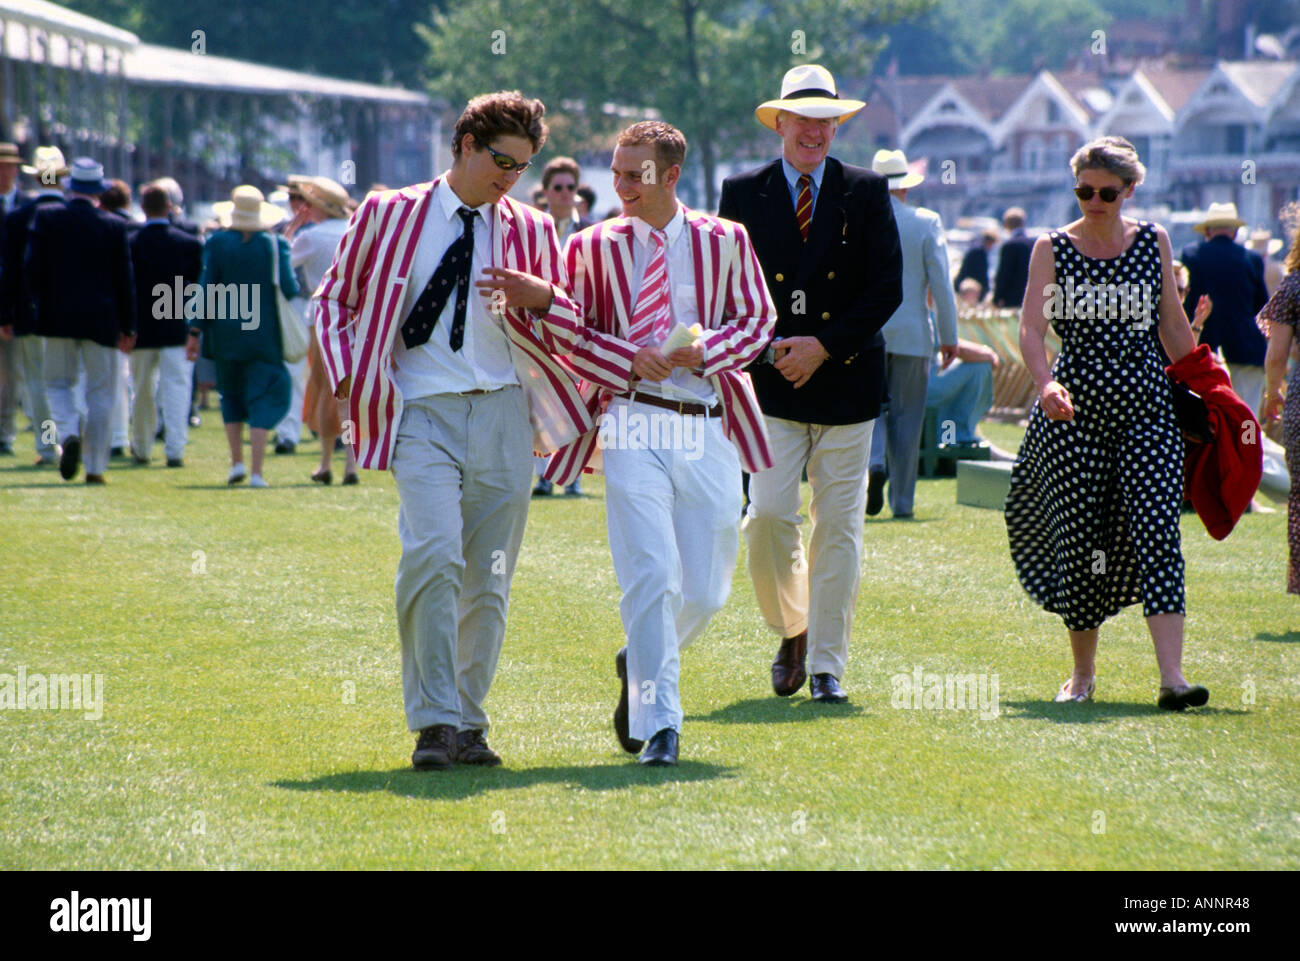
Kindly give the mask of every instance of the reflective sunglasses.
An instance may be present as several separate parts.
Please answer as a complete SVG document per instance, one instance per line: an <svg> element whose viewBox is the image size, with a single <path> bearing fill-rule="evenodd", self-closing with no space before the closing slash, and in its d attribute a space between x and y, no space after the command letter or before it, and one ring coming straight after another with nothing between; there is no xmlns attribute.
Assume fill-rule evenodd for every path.
<svg viewBox="0 0 1300 961"><path fill-rule="evenodd" d="M532 161L518 162L508 155L495 150L490 145L483 144L484 149L486 149L492 157L497 166L504 171L509 172L517 172L521 173L527 169L532 165Z"/></svg>
<svg viewBox="0 0 1300 961"><path fill-rule="evenodd" d="M1089 201L1096 193L1104 203L1113 203L1122 192L1122 188L1105 187L1096 189L1089 185L1083 185L1074 187L1074 194L1082 201Z"/></svg>

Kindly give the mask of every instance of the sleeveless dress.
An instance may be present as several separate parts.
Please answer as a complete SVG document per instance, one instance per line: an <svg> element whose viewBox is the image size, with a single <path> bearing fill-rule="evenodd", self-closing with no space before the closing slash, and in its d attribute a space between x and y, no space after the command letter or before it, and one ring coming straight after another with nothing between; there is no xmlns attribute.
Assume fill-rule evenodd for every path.
<svg viewBox="0 0 1300 961"><path fill-rule="evenodd" d="M1062 230L1051 233L1057 285L1065 292L1050 314L1063 347L1053 366L1053 377L1069 391L1075 412L1073 421L1049 421L1036 402L1012 475L1005 513L1011 555L1023 588L1047 611L1061 615L1068 630L1092 630L1125 606L1142 601L1144 616L1185 612L1185 598L1179 524L1184 484L1184 448L1156 335L1162 274L1157 237L1152 224L1140 221L1133 244L1117 258L1104 260L1082 256ZM1106 298L1120 288L1138 294L1129 310ZM1085 285L1102 285L1108 296L1093 297L1090 311ZM1137 313L1141 291L1148 295L1146 316Z"/></svg>
<svg viewBox="0 0 1300 961"><path fill-rule="evenodd" d="M1294 364L1289 374L1283 411L1282 424L1287 467L1290 477L1290 488L1288 504L1288 555L1287 592L1300 595L1300 364ZM1293 337L1300 338L1300 271L1294 271L1285 277L1258 316L1259 326L1267 337L1270 324L1286 324L1292 328Z"/></svg>

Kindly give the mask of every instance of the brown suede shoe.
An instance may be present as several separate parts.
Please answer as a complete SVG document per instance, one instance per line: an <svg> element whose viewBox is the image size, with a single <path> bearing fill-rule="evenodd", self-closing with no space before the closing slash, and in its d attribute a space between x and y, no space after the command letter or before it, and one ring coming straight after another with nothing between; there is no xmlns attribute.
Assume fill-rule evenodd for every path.
<svg viewBox="0 0 1300 961"><path fill-rule="evenodd" d="M416 770L438 770L450 768L456 760L456 747L457 739L455 726L450 725L434 725L420 730L416 748L412 756L412 764Z"/></svg>
<svg viewBox="0 0 1300 961"><path fill-rule="evenodd" d="M488 745L483 731L478 729L467 729L457 734L456 763L463 764L490 766L497 766L502 763L501 759Z"/></svg>
<svg viewBox="0 0 1300 961"><path fill-rule="evenodd" d="M801 688L807 679L806 661L807 633L806 630L795 636L784 639L772 665L772 684L777 696L790 697Z"/></svg>

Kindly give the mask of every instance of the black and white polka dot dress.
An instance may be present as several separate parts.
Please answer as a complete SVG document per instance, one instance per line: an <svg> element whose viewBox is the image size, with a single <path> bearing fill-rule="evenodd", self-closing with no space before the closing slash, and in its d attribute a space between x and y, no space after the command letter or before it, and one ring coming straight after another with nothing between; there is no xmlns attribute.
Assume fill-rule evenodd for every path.
<svg viewBox="0 0 1300 961"><path fill-rule="evenodd" d="M1183 568L1179 526L1184 474L1184 449L1156 336L1162 273L1156 233L1151 223L1140 222L1135 240L1119 258L1100 260L1083 256L1061 230L1051 233L1057 284L1075 293L1072 301L1064 294L1050 315L1063 347L1053 366L1054 378L1069 391L1075 412L1073 421L1048 421L1037 402L1012 473L1005 514L1012 558L1025 591L1048 611L1061 615L1068 630L1090 630L1126 606L1142 601L1144 616L1185 612ZM1128 310L1109 300L1110 293L1122 289L1135 295ZM1092 295L1084 285L1101 285L1105 296ZM1139 311L1144 291L1149 313Z"/></svg>

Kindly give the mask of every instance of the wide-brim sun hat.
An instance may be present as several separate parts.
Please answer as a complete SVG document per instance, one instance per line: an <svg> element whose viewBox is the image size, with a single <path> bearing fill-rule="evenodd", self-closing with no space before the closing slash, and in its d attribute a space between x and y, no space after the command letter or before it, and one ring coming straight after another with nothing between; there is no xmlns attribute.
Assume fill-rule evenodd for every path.
<svg viewBox="0 0 1300 961"><path fill-rule="evenodd" d="M303 180L297 185L304 199L311 205L319 209L332 218L347 218L350 214L348 206L349 197L345 189L335 181L327 177L317 176Z"/></svg>
<svg viewBox="0 0 1300 961"><path fill-rule="evenodd" d="M34 155L33 164L25 164L20 167L21 171L26 174L39 177L42 173L46 172L55 177L64 177L70 172L62 152L57 146L37 146Z"/></svg>
<svg viewBox="0 0 1300 961"><path fill-rule="evenodd" d="M237 230L264 230L272 228L285 219L284 212L279 208L265 201L263 194L258 188L250 185L239 185L231 192L231 200L217 202L212 205L212 215L225 227Z"/></svg>
<svg viewBox="0 0 1300 961"><path fill-rule="evenodd" d="M1212 203L1204 219L1192 227L1195 231L1203 235L1210 229L1217 228L1231 227L1239 229L1247 224L1239 217L1235 203L1229 202L1227 203Z"/></svg>
<svg viewBox="0 0 1300 961"><path fill-rule="evenodd" d="M816 119L834 118L843 123L866 106L865 102L839 97L832 74L825 68L816 64L796 66L785 73L782 83L780 99L763 102L755 111L756 119L767 128L775 130L777 117L781 110Z"/></svg>

